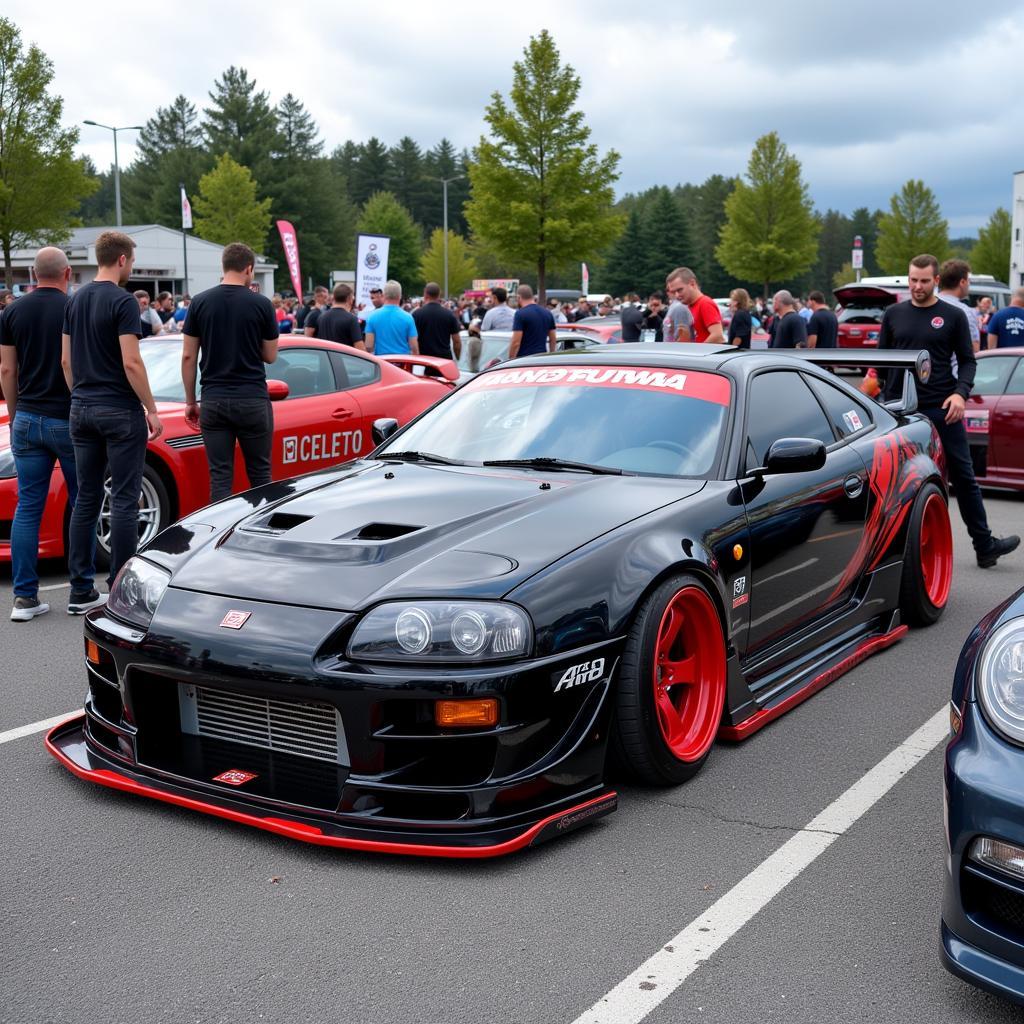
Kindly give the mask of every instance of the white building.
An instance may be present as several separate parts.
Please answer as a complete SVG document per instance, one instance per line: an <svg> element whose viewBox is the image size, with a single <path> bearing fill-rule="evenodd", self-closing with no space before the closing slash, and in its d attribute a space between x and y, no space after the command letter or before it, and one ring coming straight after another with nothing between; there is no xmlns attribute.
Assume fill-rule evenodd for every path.
<svg viewBox="0 0 1024 1024"><path fill-rule="evenodd" d="M1019 171L1014 174L1010 265L1010 285L1013 289L1024 286L1024 171Z"/></svg>
<svg viewBox="0 0 1024 1024"><path fill-rule="evenodd" d="M105 230L122 230L136 242L134 271L128 286L131 290L144 289L154 295L161 291L168 291L176 295L187 292L194 295L219 283L222 274L221 265L222 246L191 235L187 236L187 283L185 272L185 254L182 231L152 224L128 226L117 229L110 227L88 227L73 229L70 239L61 247L67 252L72 271L72 287L79 286L94 280L98 268L95 252L95 240ZM12 253L15 287L32 284L30 272L36 249L22 249ZM262 292L269 295L274 292L273 277L276 264L258 255L255 276Z"/></svg>

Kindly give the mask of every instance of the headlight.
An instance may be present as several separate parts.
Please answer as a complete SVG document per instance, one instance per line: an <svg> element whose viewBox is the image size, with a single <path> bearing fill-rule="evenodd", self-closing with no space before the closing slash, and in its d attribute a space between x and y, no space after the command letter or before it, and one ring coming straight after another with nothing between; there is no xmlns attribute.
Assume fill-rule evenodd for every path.
<svg viewBox="0 0 1024 1024"><path fill-rule="evenodd" d="M139 557L133 557L127 561L118 574L110 591L106 607L108 611L120 618L144 629L148 628L170 580L170 574Z"/></svg>
<svg viewBox="0 0 1024 1024"><path fill-rule="evenodd" d="M978 669L977 688L982 707L994 728L1011 740L1024 744L1024 617L1018 617L1007 622L993 633L985 645Z"/></svg>
<svg viewBox="0 0 1024 1024"><path fill-rule="evenodd" d="M11 448L0 449L0 479L9 478L16 477L15 459Z"/></svg>
<svg viewBox="0 0 1024 1024"><path fill-rule="evenodd" d="M465 602L419 601L415 602L394 602L379 606L366 615L356 628L349 644L348 655L354 659L390 661L397 660L440 661L495 661L525 656L532 648L532 626L526 613L517 606L495 602Z"/></svg>

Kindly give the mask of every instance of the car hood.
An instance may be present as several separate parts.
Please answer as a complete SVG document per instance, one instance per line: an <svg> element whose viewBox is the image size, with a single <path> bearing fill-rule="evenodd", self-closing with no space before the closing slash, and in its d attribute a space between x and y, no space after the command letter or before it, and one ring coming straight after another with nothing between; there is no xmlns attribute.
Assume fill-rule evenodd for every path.
<svg viewBox="0 0 1024 1024"><path fill-rule="evenodd" d="M198 548L174 573L171 586L237 598L354 611L391 597L460 596L499 598L562 556L625 523L700 491L705 481L481 468L363 462L354 464L329 483L257 509L216 540Z"/></svg>

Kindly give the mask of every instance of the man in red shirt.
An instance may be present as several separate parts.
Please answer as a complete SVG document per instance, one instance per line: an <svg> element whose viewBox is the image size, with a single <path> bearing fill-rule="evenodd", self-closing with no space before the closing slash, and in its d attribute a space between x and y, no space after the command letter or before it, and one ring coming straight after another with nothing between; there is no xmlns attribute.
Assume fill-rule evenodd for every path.
<svg viewBox="0 0 1024 1024"><path fill-rule="evenodd" d="M669 296L686 303L693 317L693 341L723 344L724 340L721 312L716 302L701 292L699 283L693 271L683 266L671 272L667 279L667 289Z"/></svg>

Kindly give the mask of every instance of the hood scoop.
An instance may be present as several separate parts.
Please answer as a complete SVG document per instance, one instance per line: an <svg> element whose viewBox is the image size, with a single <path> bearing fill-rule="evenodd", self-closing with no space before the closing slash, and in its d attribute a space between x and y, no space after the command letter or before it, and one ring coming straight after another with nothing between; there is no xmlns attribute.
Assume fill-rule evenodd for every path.
<svg viewBox="0 0 1024 1024"><path fill-rule="evenodd" d="M424 527L403 524L375 522L366 525L355 531L339 535L333 540L384 541L390 541L420 531Z"/></svg>

